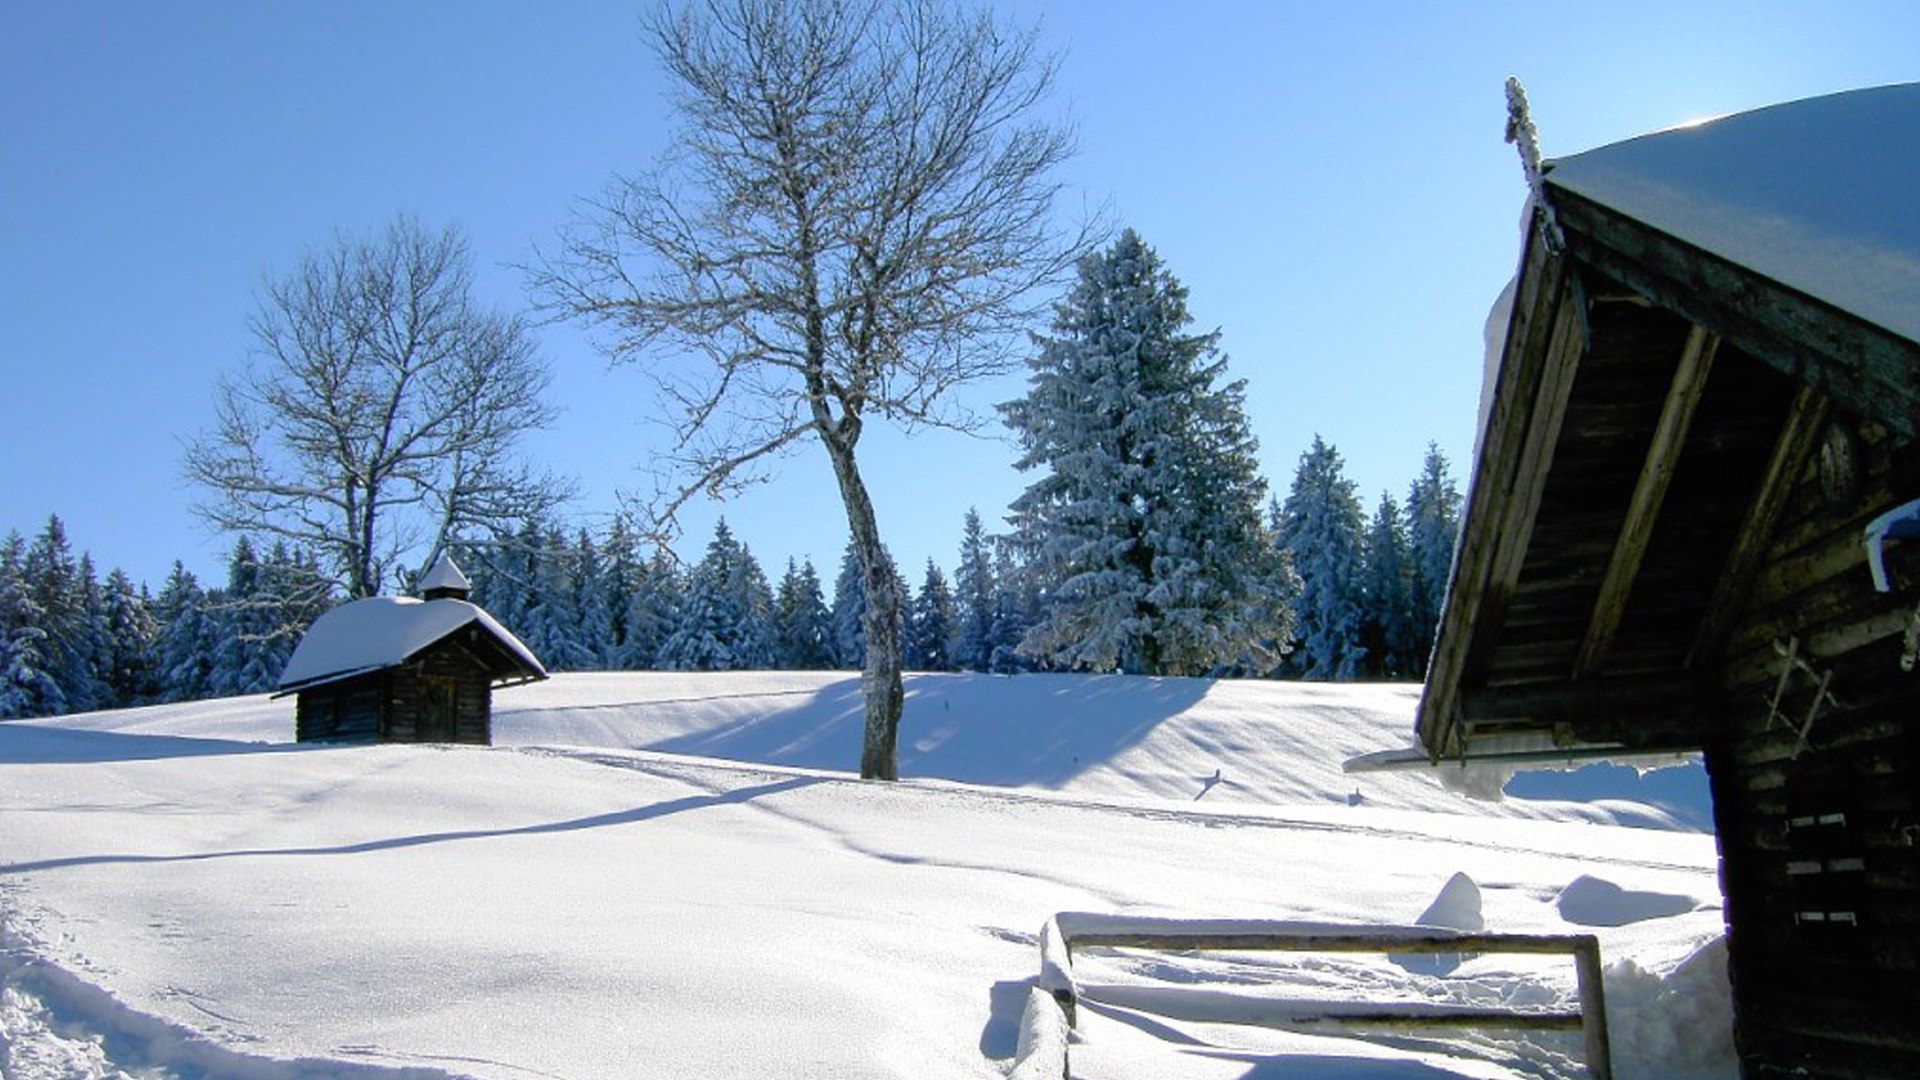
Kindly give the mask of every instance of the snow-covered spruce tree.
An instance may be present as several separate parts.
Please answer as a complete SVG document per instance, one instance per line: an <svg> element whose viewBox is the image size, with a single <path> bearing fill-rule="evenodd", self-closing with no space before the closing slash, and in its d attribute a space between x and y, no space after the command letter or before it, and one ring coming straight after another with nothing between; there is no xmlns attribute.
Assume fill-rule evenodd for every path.
<svg viewBox="0 0 1920 1080"><path fill-rule="evenodd" d="M734 537L724 521L720 521L703 557L689 575L685 606L678 626L660 648L660 666L672 670L707 671L773 668L776 655L772 590L752 553Z"/></svg>
<svg viewBox="0 0 1920 1080"><path fill-rule="evenodd" d="M208 612L208 598L193 574L177 560L155 602L155 617L160 629L156 660L160 699L171 702L197 700L212 696L212 675L214 652L218 645L218 631Z"/></svg>
<svg viewBox="0 0 1920 1080"><path fill-rule="evenodd" d="M311 556L296 555L280 540L263 557L244 534L236 540L230 559L227 587L207 596L205 616L216 639L212 651L207 692L212 696L229 696L272 691L302 634L330 603L327 577Z"/></svg>
<svg viewBox="0 0 1920 1080"><path fill-rule="evenodd" d="M866 636L864 622L867 607L865 581L856 547L850 543L845 552L836 578L830 611L832 635L831 640L834 667L860 669L864 666Z"/></svg>
<svg viewBox="0 0 1920 1080"><path fill-rule="evenodd" d="M522 518L516 529L485 540L471 541L456 546L457 556L473 585L470 599L526 641L523 632L534 604L536 584L540 576L549 528L537 517Z"/></svg>
<svg viewBox="0 0 1920 1080"><path fill-rule="evenodd" d="M683 577L671 554L665 547L656 549L651 559L640 566L629 601L617 667L623 670L651 670L664 669L660 651L679 624L686 601Z"/></svg>
<svg viewBox="0 0 1920 1080"><path fill-rule="evenodd" d="M785 669L813 671L830 669L833 665L833 618L825 602L820 579L810 560L797 564L790 558L776 593L776 614L779 666Z"/></svg>
<svg viewBox="0 0 1920 1080"><path fill-rule="evenodd" d="M1406 509L1408 524L1411 571L1410 621L1414 632L1413 648L1419 665L1411 674L1423 678L1436 635L1451 571L1463 499L1449 473L1448 461L1436 443L1429 443L1420 476L1411 484Z"/></svg>
<svg viewBox="0 0 1920 1080"><path fill-rule="evenodd" d="M591 643L583 639L582 614L579 607L580 594L576 586L579 554L562 530L556 527L545 532L534 566L534 577L528 593L529 604L518 633L550 671L572 671L591 670L599 666L599 657Z"/></svg>
<svg viewBox="0 0 1920 1080"><path fill-rule="evenodd" d="M1021 651L1020 646L1028 630L1040 620L1041 594L1036 577L1027 573L1014 544L1004 537L997 537L994 547L992 618L987 634L988 660L986 670L994 674L1012 674L1044 668L1045 663Z"/></svg>
<svg viewBox="0 0 1920 1080"><path fill-rule="evenodd" d="M939 567L929 558L922 586L914 600L906 637L907 645L907 664L917 670L938 672L956 670L949 649L954 636L956 612L953 596Z"/></svg>
<svg viewBox="0 0 1920 1080"><path fill-rule="evenodd" d="M990 637L995 618L993 559L977 510L970 507L965 515L959 565L955 573L957 622L952 650L953 659L958 669L982 672L989 671L993 647Z"/></svg>
<svg viewBox="0 0 1920 1080"><path fill-rule="evenodd" d="M1367 653L1367 675L1389 679L1412 679L1422 660L1416 657L1416 636L1413 631L1411 604L1412 574L1406 523L1391 493L1383 492L1366 535L1364 550L1363 592L1366 614L1362 640Z"/></svg>
<svg viewBox="0 0 1920 1080"><path fill-rule="evenodd" d="M236 539L228 561L228 575L225 588L210 598L210 608L218 630L218 643L214 651L209 690L212 696L221 697L249 694L271 686L280 672L267 670L259 659L260 635L267 621L260 609L266 602L259 585L260 561L249 537L243 534Z"/></svg>
<svg viewBox="0 0 1920 1080"><path fill-rule="evenodd" d="M1024 451L1016 466L1041 474L1012 505L1013 538L1046 599L1039 622L1026 631L1021 650L1058 667L1164 675L1197 675L1242 662L1264 671L1278 660L1262 647L1283 634L1285 567L1260 519L1266 488L1257 471L1256 447L1243 411L1244 382L1225 382L1226 361L1217 350L1218 333L1188 334L1187 292L1133 230L1126 230L1109 250L1082 259L1079 282L1057 309L1050 336L1037 338L1026 397L1001 406Z"/></svg>
<svg viewBox="0 0 1920 1080"><path fill-rule="evenodd" d="M605 542L602 546L603 574L603 602L608 616L610 637L605 662L606 668L617 670L626 666L625 660L634 592L645 570L639 556L639 541L623 515L617 515L610 524Z"/></svg>
<svg viewBox="0 0 1920 1080"><path fill-rule="evenodd" d="M868 664L868 642L872 623L866 572L856 544L850 543L844 555L840 572L836 579L834 598L830 609L833 650L836 666L864 670ZM913 605L913 593L895 567L890 554L883 549L881 556L889 571L890 587L901 601L890 632L894 639L902 642L908 615Z"/></svg>
<svg viewBox="0 0 1920 1080"><path fill-rule="evenodd" d="M1365 616L1364 591L1361 579L1364 519L1354 482L1344 477L1342 461L1336 449L1316 434L1310 449L1301 456L1286 503L1274 508L1274 526L1281 546L1289 552L1301 585L1294 611L1296 647L1288 665L1294 673L1310 679L1353 679L1363 674L1365 659L1362 631Z"/></svg>
<svg viewBox="0 0 1920 1080"><path fill-rule="evenodd" d="M88 604L90 589L75 558L62 520L51 514L45 527L26 549L22 562L22 582L32 606L35 622L43 637L39 647L42 669L61 688L60 712L80 712L102 707L107 691L95 668L100 654L97 628Z"/></svg>
<svg viewBox="0 0 1920 1080"><path fill-rule="evenodd" d="M42 626L43 619L26 580L26 543L17 532L10 532L0 550L0 719L52 715L66 711L67 703L62 687L49 669L47 635Z"/></svg>
<svg viewBox="0 0 1920 1080"><path fill-rule="evenodd" d="M109 647L106 678L115 704L122 706L144 704L157 699L160 691L157 673L157 649L159 629L152 612L152 603L144 588L137 589L124 571L115 568L104 584L107 638Z"/></svg>
<svg viewBox="0 0 1920 1080"><path fill-rule="evenodd" d="M572 573L569 582L574 595L574 607L578 620L576 639L584 652L591 657L591 670L605 670L611 667L617 644L613 600L616 590L611 570L589 532L583 528L577 531L573 549Z"/></svg>
<svg viewBox="0 0 1920 1080"><path fill-rule="evenodd" d="M91 694L90 708L101 709L114 707L122 703L116 698L111 682L114 660L106 592L90 553L82 551L77 564L75 607L78 618L74 645Z"/></svg>

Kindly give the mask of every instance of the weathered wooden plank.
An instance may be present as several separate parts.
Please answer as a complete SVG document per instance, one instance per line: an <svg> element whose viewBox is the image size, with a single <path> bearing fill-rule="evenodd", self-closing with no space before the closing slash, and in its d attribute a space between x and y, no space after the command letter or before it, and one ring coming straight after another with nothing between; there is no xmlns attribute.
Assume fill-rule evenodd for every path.
<svg viewBox="0 0 1920 1080"><path fill-rule="evenodd" d="M1575 954L1586 948L1597 948L1597 939L1590 935L1526 935L1477 933L1437 934L1430 937L1391 935L1358 931L1302 934L1274 933L1075 932L1065 936L1070 948L1122 948L1174 951L1278 951L1350 953L1428 953L1493 952L1542 955Z"/></svg>
<svg viewBox="0 0 1920 1080"><path fill-rule="evenodd" d="M1607 719L1626 711L1639 716L1675 715L1692 719L1717 711L1721 702L1718 688L1711 680L1689 675L1669 674L1643 677L1570 680L1478 688L1463 694L1463 710L1473 719L1532 717L1571 720Z"/></svg>
<svg viewBox="0 0 1920 1080"><path fill-rule="evenodd" d="M1612 1064L1598 940L1594 935L1525 935L1486 933L1439 933L1429 936L1398 931L1337 930L1241 932L1203 927L1185 931L1177 928L1094 930L1061 926L1066 917L1059 916L1043 932L1043 966L1057 969L1051 977L1043 970L1042 985L1065 983L1067 1017L1074 1017L1074 982L1070 971L1072 950L1091 947L1148 949L1172 951L1306 951L1313 952L1430 953L1493 952L1542 955L1571 954L1575 961L1580 1010L1572 1013L1519 1010L1438 1009L1425 1005L1400 1013L1317 1009L1312 1019L1414 1026L1465 1024L1531 1028L1577 1028L1583 1031L1588 1069L1597 1080L1612 1080ZM1289 1016L1289 1022L1310 1017Z"/></svg>
<svg viewBox="0 0 1920 1080"><path fill-rule="evenodd" d="M1584 313L1556 258L1549 276L1551 325L1545 344L1534 344L1521 356L1515 356L1510 335L1506 362L1518 368L1510 395L1504 368L1469 497L1468 520L1476 524L1463 541L1463 558L1457 568L1421 708L1421 735L1433 757L1457 753L1457 694L1477 664L1483 666L1521 572L1567 406L1584 346Z"/></svg>
<svg viewBox="0 0 1920 1080"><path fill-rule="evenodd" d="M1811 587L1842 579L1850 579L1853 588L1871 579L1859 529L1835 530L1818 541L1771 562L1754 580L1750 594L1750 606L1757 611L1779 603Z"/></svg>
<svg viewBox="0 0 1920 1080"><path fill-rule="evenodd" d="M1568 284L1566 262L1552 252L1537 222L1530 231L1491 408L1465 501L1463 534L1416 725L1424 745L1435 758L1458 752L1457 695L1472 658L1486 647L1481 640L1499 631L1518 567L1512 537L1505 532L1515 502L1528 504L1523 515L1529 528L1548 462L1527 460L1540 441L1534 430L1544 425L1557 432L1579 353L1579 315ZM1546 455L1550 460L1553 440L1547 439Z"/></svg>
<svg viewBox="0 0 1920 1080"><path fill-rule="evenodd" d="M1722 678L1729 693L1763 691L1769 699L1782 664L1774 645L1797 637L1802 655L1828 665L1862 649L1883 645L1889 652L1885 666L1897 672L1897 644L1912 615L1912 609L1895 598L1866 593L1872 600L1859 599L1863 594L1849 587L1826 586L1812 592L1798 607L1780 611L1741 627L1730 648Z"/></svg>
<svg viewBox="0 0 1920 1080"><path fill-rule="evenodd" d="M1630 500L1625 520L1615 543L1572 674L1578 679L1602 668L1617 634L1634 584L1639 575L1653 531L1710 374L1720 340L1698 325L1690 329Z"/></svg>
<svg viewBox="0 0 1920 1080"><path fill-rule="evenodd" d="M1554 199L1571 257L1585 267L1715 331L1779 371L1821 390L1859 416L1872 418L1909 437L1920 431L1920 345L1875 325L1615 213L1570 192L1555 189Z"/></svg>
<svg viewBox="0 0 1920 1080"><path fill-rule="evenodd" d="M1836 533L1858 533L1879 512L1913 497L1915 471L1920 468L1920 446L1899 444L1895 437L1878 425L1862 422L1857 429L1864 472L1864 485L1854 505L1838 510L1827 502L1820 487L1818 470L1810 463L1797 480L1790 507L1774 541L1773 555L1785 558L1809 546L1822 543ZM1837 408L1829 413L1829 420L1838 416Z"/></svg>
<svg viewBox="0 0 1920 1080"><path fill-rule="evenodd" d="M1724 650L1731 626L1749 597L1751 585L1763 562L1776 530L1794 492L1796 479L1803 474L1824 429L1828 414L1828 398L1803 385L1789 408L1758 489L1737 531L1735 543L1723 567L1684 665L1690 668L1716 657Z"/></svg>

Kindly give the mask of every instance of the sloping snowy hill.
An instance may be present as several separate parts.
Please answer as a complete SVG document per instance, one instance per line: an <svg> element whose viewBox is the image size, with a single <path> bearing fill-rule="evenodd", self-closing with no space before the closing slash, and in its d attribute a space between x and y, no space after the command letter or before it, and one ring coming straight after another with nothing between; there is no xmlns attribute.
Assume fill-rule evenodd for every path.
<svg viewBox="0 0 1920 1080"><path fill-rule="evenodd" d="M999 1077L1007 1066L1043 920L1058 910L1377 923L1416 919L1456 874L1465 874L1486 926L1510 932L1597 932L1608 959L1620 1076L1724 1076L1724 985L1709 948L1722 929L1710 836L1556 820L1493 815L1422 776L1364 778L1358 803L1337 759L1403 736L1411 691L1031 677L917 678L903 738L903 771L957 776L872 785L809 764L850 761L853 685L838 675L575 676L498 695L500 747L294 747L289 703L251 699L0 725L0 1071L9 1079L136 1077ZM1579 1076L1577 1039L1466 1032L1388 1041L1317 1035L1243 1048L1215 1026L1141 1017L1116 1007L1091 1020L1077 1059L1107 1077L1299 1075L1303 1076ZM1269 993L1551 1004L1571 994L1570 971L1483 956L1448 977L1309 959L1268 970L1163 957L1121 963L1112 977ZM659 748L772 760L752 765L662 752ZM1265 762L1278 744L1303 751L1292 769Z"/></svg>
<svg viewBox="0 0 1920 1080"><path fill-rule="evenodd" d="M899 752L901 775L1091 795L1275 806L1350 805L1703 829L1711 828L1704 774L1696 761L1643 775L1622 766L1527 774L1510 786L1526 796L1491 802L1463 799L1437 771L1349 775L1340 766L1352 756L1408 744L1420 687L1408 684L1342 684L1062 675L1000 676L920 674L909 676ZM518 746L561 745L650 750L825 770L850 770L859 762L861 706L859 679L847 673L748 672L744 673L578 673L500 692L495 698L495 743ZM245 742L286 742L292 738L292 701L259 697L62 717L59 728Z"/></svg>

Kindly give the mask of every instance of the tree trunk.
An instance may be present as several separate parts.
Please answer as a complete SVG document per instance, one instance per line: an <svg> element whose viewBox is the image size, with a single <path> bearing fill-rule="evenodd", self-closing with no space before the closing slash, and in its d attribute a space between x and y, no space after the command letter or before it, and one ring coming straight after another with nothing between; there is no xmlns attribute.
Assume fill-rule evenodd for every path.
<svg viewBox="0 0 1920 1080"><path fill-rule="evenodd" d="M822 438L833 463L848 518L852 542L862 569L866 598L863 626L866 642L863 678L864 716L861 774L863 779L897 780L896 737L904 703L901 644L899 634L901 604L895 572L881 542L872 502L858 470L851 445L840 445L836 438Z"/></svg>

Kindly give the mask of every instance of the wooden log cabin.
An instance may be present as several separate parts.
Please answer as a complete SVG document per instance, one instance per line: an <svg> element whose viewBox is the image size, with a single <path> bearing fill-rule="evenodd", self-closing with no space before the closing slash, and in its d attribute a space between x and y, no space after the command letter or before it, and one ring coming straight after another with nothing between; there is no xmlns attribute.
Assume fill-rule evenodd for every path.
<svg viewBox="0 0 1920 1080"><path fill-rule="evenodd" d="M1920 483L1920 84L1841 93L1668 131L1547 163L1533 174L1536 196L1486 410L1451 587L1416 729L1433 764L1701 749L1712 785L1741 1065L1744 1077L1920 1078L1920 626L1920 541L1895 539Z"/></svg>
<svg viewBox="0 0 1920 1080"><path fill-rule="evenodd" d="M422 598L380 597L348 602L318 617L295 650L280 679L277 696L296 695L296 741L491 743L491 696L494 688L544 679L548 676L534 653L482 609L468 601L468 580L444 554L421 579Z"/></svg>

